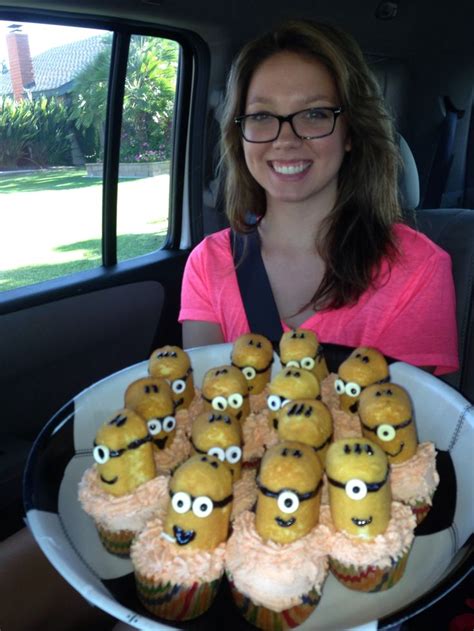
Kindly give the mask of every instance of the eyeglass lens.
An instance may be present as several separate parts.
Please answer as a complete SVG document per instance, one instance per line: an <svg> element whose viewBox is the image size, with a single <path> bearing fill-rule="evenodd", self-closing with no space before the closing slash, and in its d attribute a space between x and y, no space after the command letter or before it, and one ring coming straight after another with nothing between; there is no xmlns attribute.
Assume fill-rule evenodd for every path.
<svg viewBox="0 0 474 631"><path fill-rule="evenodd" d="M298 136L316 138L331 134L334 128L335 122L335 115L332 110L324 108L313 108L298 112L291 117L290 120L293 130ZM249 115L242 119L242 133L247 140L255 142L265 142L274 140L278 137L280 129L280 120L274 115L262 113L258 113L254 115Z"/></svg>

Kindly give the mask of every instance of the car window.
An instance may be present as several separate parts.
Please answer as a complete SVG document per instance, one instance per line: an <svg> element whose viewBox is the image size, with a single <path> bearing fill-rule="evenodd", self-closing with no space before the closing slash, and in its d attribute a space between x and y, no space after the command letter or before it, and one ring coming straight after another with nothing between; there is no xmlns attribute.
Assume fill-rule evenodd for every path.
<svg viewBox="0 0 474 631"><path fill-rule="evenodd" d="M103 197L104 158L113 39L112 31L64 26L2 21L0 28L0 290L8 290L98 267L102 265ZM169 212L169 187L172 153L173 129L180 48L176 41L152 35L131 34L123 96L117 195L116 234L117 261L124 261L161 248L166 238Z"/></svg>

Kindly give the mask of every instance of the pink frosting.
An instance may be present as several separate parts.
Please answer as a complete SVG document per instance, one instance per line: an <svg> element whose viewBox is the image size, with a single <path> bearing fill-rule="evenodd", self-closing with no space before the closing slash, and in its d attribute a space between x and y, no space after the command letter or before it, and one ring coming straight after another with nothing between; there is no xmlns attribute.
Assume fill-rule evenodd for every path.
<svg viewBox="0 0 474 631"><path fill-rule="evenodd" d="M328 570L327 554L328 550L329 529L322 525L315 527L309 534L294 542L284 545L262 539L255 529L255 515L248 510L238 516L233 525L233 532L227 544L226 557L226 569L237 590L249 597L256 604L278 612L300 604L302 597L314 588L320 593Z"/></svg>
<svg viewBox="0 0 474 631"><path fill-rule="evenodd" d="M211 582L221 577L223 573L226 544L222 542L215 550L187 550L169 541L162 537L163 524L160 518L149 521L146 527L133 542L130 554L132 562L136 571L150 580L165 583L169 581L174 584L189 586L196 582L201 583Z"/></svg>
<svg viewBox="0 0 474 631"><path fill-rule="evenodd" d="M155 516L165 515L169 499L169 475L161 475L137 487L133 493L117 497L105 492L99 484L97 465L94 465L85 471L79 485L79 500L85 512L91 516L96 523L108 530L116 532L122 530L129 530L137 532L143 528L147 520Z"/></svg>
<svg viewBox="0 0 474 631"><path fill-rule="evenodd" d="M250 394L249 400L250 404L250 408L251 412L256 413L260 412L268 407L267 406L268 386L265 386L264 390L259 394Z"/></svg>
<svg viewBox="0 0 474 631"><path fill-rule="evenodd" d="M157 473L158 474L166 474L172 472L175 468L189 457L191 449L191 444L189 439L186 434L186 424L182 425L178 424L178 418L184 418L178 411L177 420L177 427L173 442L170 447L162 450L154 449L154 457Z"/></svg>
<svg viewBox="0 0 474 631"><path fill-rule="evenodd" d="M432 497L439 483L439 476L436 469L436 450L433 442L425 442L418 445L417 451L413 457L403 463L397 464L391 464L391 472L390 476L393 499L413 505L420 501L423 501L431 505Z"/></svg>
<svg viewBox="0 0 474 631"><path fill-rule="evenodd" d="M233 492L234 497L231 516L231 520L234 520L238 515L247 510L250 510L255 504L257 497L257 488L255 480L256 476L256 470L244 470L242 472L242 478L234 483Z"/></svg>
<svg viewBox="0 0 474 631"><path fill-rule="evenodd" d="M401 558L411 547L414 537L414 529L416 525L416 519L410 507L394 501L391 507L391 518L385 533L377 536L371 540L364 540L350 535L343 531L336 531L332 521L329 506L321 506L320 513L320 522L329 528L331 533L330 538L330 547L329 555L345 565L353 565L359 567L364 567L371 565L380 568L391 567L393 559Z"/></svg>
<svg viewBox="0 0 474 631"><path fill-rule="evenodd" d="M263 456L265 449L277 444L278 440L278 435L275 429L271 428L269 422L269 413L267 408L258 413L251 413L247 418L243 425L243 438L244 442L243 453L243 461L247 462Z"/></svg>

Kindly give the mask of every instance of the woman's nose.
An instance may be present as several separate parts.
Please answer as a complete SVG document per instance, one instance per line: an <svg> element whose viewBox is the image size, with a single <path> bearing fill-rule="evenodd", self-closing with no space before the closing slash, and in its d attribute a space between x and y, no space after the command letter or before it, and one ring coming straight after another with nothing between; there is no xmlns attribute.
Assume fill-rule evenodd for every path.
<svg viewBox="0 0 474 631"><path fill-rule="evenodd" d="M300 143L301 139L296 135L289 121L286 121L281 124L280 132L277 138L274 142L274 144L287 144Z"/></svg>

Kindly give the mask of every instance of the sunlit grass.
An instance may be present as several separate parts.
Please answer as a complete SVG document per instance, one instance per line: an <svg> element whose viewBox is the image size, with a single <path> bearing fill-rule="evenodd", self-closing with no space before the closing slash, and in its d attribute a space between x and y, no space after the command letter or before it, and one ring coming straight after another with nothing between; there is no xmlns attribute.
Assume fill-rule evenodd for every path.
<svg viewBox="0 0 474 631"><path fill-rule="evenodd" d="M101 179L87 177L83 169L58 169L53 171L0 177L0 271L0 289L9 289L100 266L101 260L102 185ZM117 246L119 260L124 260L145 254L161 247L166 235L168 223L169 176L161 175L150 178L121 180L118 187Z"/></svg>

